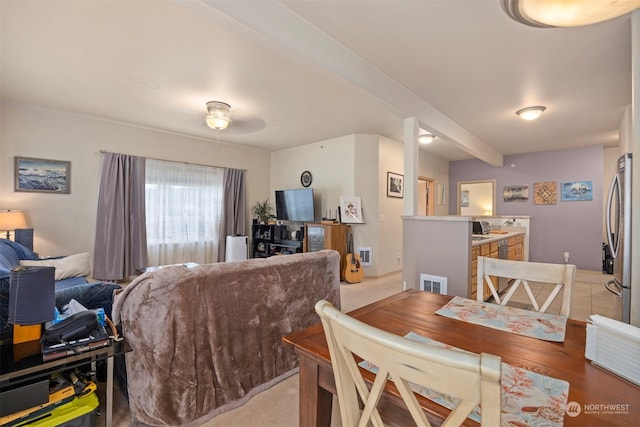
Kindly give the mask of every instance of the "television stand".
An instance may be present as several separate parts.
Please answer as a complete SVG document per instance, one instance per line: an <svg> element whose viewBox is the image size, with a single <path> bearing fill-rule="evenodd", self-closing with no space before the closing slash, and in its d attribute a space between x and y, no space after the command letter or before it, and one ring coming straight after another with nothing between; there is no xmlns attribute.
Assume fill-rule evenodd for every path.
<svg viewBox="0 0 640 427"><path fill-rule="evenodd" d="M262 258L279 255L298 253L302 253L303 244L303 240L295 240L289 239L289 233L285 225L267 224L252 224L252 258ZM298 235L303 234L300 231Z"/></svg>

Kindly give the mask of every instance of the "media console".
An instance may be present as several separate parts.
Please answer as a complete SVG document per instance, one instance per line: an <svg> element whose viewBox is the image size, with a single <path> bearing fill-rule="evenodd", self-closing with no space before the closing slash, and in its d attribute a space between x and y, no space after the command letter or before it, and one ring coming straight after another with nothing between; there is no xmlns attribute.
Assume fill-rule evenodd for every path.
<svg viewBox="0 0 640 427"><path fill-rule="evenodd" d="M288 231L286 225L270 224L252 224L252 258L258 258L269 257L275 255L298 253L302 252L303 246L303 241L302 237L304 233L304 227L297 231L296 240L291 239Z"/></svg>

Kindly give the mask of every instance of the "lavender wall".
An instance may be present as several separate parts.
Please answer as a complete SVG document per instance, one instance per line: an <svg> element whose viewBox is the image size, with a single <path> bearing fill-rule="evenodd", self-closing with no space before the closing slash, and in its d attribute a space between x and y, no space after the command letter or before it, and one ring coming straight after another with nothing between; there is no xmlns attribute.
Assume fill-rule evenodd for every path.
<svg viewBox="0 0 640 427"><path fill-rule="evenodd" d="M562 263L564 251L570 252L570 262L581 269L601 271L603 208L603 146L593 147L505 156L503 168L494 167L476 159L452 162L449 167L450 201L457 201L457 181L496 179L496 215L531 215L530 261ZM561 183L569 181L593 181L593 197L591 201L561 201ZM556 205L534 205L533 182L547 182L556 181L558 190ZM502 191L506 185L529 185L529 200L525 202L504 202ZM456 203L450 203L450 214L456 215Z"/></svg>

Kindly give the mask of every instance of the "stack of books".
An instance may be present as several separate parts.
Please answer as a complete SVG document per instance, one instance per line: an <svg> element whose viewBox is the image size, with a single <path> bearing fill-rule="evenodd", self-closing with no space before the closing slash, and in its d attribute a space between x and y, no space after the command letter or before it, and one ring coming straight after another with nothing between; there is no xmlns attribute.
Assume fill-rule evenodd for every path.
<svg viewBox="0 0 640 427"><path fill-rule="evenodd" d="M104 347L110 345L110 339L103 325L98 325L98 327L86 337L76 339L64 342L50 344L42 343L42 354L44 362L50 361Z"/></svg>

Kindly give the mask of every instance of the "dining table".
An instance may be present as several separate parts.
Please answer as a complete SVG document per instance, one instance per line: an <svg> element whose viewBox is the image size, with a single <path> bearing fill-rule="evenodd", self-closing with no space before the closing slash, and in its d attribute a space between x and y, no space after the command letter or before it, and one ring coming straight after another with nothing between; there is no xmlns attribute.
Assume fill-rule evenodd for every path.
<svg viewBox="0 0 640 427"><path fill-rule="evenodd" d="M488 353L500 356L503 364L526 370L568 383L568 393L558 425L573 426L640 426L640 387L595 365L585 357L586 322L567 318L563 341L553 341L541 339L437 314L455 297L412 289L403 291L348 313L352 317L382 330L401 336L413 334L459 349L479 354ZM321 322L283 337L283 344L286 349L296 352L299 358L299 426L330 426L333 400L336 391L329 351ZM392 382L388 380L379 408L386 425L410 426L415 424L404 407L401 397ZM449 409L416 392L416 396L431 425L440 425L449 413ZM366 369L360 368L367 382L373 382L374 374ZM468 418L464 425L479 426L477 422Z"/></svg>

